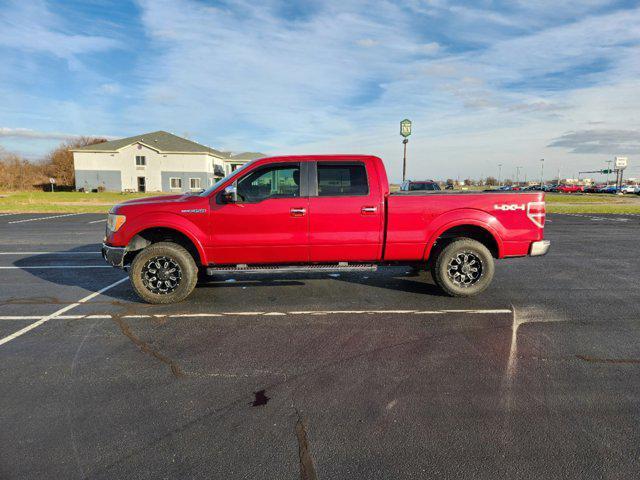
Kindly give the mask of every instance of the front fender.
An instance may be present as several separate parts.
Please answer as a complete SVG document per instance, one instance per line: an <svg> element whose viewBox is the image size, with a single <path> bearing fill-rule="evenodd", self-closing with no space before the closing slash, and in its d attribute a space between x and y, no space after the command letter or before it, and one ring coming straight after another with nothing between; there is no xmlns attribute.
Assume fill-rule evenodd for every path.
<svg viewBox="0 0 640 480"><path fill-rule="evenodd" d="M130 220L128 219L123 228L113 234L108 240L111 245L126 247L134 237L145 230L153 228L162 228L171 229L183 234L193 243L197 250L202 264L207 266L207 260L206 253L201 240L206 238L206 233L198 225L182 216L174 213L166 212L159 212L157 213L146 213L137 216Z"/></svg>
<svg viewBox="0 0 640 480"><path fill-rule="evenodd" d="M498 248L498 258L502 258L504 254L504 248L503 239L505 236L505 228L495 216L481 210L471 209L456 209L448 212L434 219L430 225L430 233L427 237L423 260L427 260L436 241L443 233L452 228L461 226L470 225L482 228L488 232L495 240Z"/></svg>

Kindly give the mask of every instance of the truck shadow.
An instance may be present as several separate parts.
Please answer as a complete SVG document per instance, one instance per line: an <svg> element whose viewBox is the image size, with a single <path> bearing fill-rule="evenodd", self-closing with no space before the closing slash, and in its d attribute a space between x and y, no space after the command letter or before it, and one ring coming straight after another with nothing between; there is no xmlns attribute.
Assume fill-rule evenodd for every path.
<svg viewBox="0 0 640 480"><path fill-rule="evenodd" d="M65 250L24 256L12 262L12 266L22 268L24 272L45 282L61 286L77 287L90 292L95 292L117 281L125 276L125 272L111 267L105 268L106 264L100 253L100 244L90 243ZM46 296L33 297L43 291L42 285L36 283L34 292L27 281L24 286L24 297L8 300L12 303L28 302L39 298L48 303L66 303L77 298L65 294L65 301L59 298L59 292L54 289L48 290ZM116 301L139 301L126 283L122 285L106 291L102 295Z"/></svg>
<svg viewBox="0 0 640 480"><path fill-rule="evenodd" d="M238 288L245 289L259 287L305 287L309 281L325 280L362 286L434 296L444 296L443 292L432 283L430 274L423 272L415 273L406 267L382 267L374 272L345 272L335 273L319 272L297 273L233 274L221 274L210 277L200 275L197 290L213 288L218 289ZM56 285L78 287L90 292L95 292L122 278L126 273L118 269L105 267L106 265L100 254L100 244L93 243L78 246L68 250L30 255L15 260L12 265L21 268L30 275ZM125 281L122 285L106 291L102 295L118 302L127 302L142 303ZM10 300L19 303L36 299L30 293L27 283L24 297ZM54 303L61 303L52 291L53 295L37 298Z"/></svg>
<svg viewBox="0 0 640 480"><path fill-rule="evenodd" d="M313 272L303 273L235 274L221 274L210 277L201 278L197 288L238 288L278 286L305 286L307 281L314 280L329 280L364 286L381 288L409 293L416 293L434 296L447 296L432 282L430 274L425 272L415 273L409 271L407 267L381 267L376 272L354 273L350 272L338 273L317 273Z"/></svg>

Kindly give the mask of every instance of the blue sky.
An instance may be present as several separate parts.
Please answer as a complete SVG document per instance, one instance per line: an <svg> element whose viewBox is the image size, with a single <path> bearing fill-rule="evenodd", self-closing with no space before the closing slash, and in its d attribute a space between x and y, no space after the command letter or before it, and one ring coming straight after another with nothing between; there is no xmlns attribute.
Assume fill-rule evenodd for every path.
<svg viewBox="0 0 640 480"><path fill-rule="evenodd" d="M393 180L399 179L402 149L397 123L406 116L415 122L409 145L409 176L415 179L497 175L497 163L503 163L503 177L513 177L516 165L531 178L538 177L541 157L548 171L566 176L599 167L616 154L628 154L633 173L640 151L640 2L591 0L489 1L463 2L443 0L368 1L336 0L298 2L269 0L260 1L148 0L21 1L0 0L0 147L37 159L66 137L78 135L128 136L160 129L183 135L216 148L235 151L261 151L269 154L346 152L378 154L384 158Z"/></svg>

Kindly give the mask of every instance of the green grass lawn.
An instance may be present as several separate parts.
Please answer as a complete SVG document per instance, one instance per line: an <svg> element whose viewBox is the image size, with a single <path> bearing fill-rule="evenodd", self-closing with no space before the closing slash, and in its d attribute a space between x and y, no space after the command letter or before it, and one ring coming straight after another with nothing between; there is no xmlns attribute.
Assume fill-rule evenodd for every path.
<svg viewBox="0 0 640 480"><path fill-rule="evenodd" d="M47 213L106 213L114 205L130 199L159 195L158 193L128 193L106 192L98 193L64 192L22 191L20 192L0 192L0 212Z"/></svg>
<svg viewBox="0 0 640 480"><path fill-rule="evenodd" d="M130 199L159 195L159 193L128 193L106 192L98 193L23 191L21 192L0 192L0 213L6 212L39 213L106 213L114 205ZM608 194L591 194L587 195L549 193L545 195L547 203L547 212L552 213L640 213L640 195L630 195L620 196Z"/></svg>

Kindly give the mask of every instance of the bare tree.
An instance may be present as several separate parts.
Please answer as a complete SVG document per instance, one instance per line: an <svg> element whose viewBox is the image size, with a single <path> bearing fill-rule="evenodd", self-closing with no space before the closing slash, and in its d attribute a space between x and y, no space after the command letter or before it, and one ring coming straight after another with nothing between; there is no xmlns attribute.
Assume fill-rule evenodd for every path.
<svg viewBox="0 0 640 480"><path fill-rule="evenodd" d="M73 154L71 150L82 147L108 141L104 138L86 137L79 137L79 138L64 142L48 154L45 161L47 174L56 179L58 185L67 186L73 186L75 183L75 179L73 158Z"/></svg>
<svg viewBox="0 0 640 480"><path fill-rule="evenodd" d="M4 152L0 152L0 189L11 191L31 189L42 183L46 180L42 165L34 164L23 158L15 154Z"/></svg>
<svg viewBox="0 0 640 480"><path fill-rule="evenodd" d="M498 182L496 178L491 176L490 176L486 178L485 183L486 185L490 186L494 186L498 185Z"/></svg>

